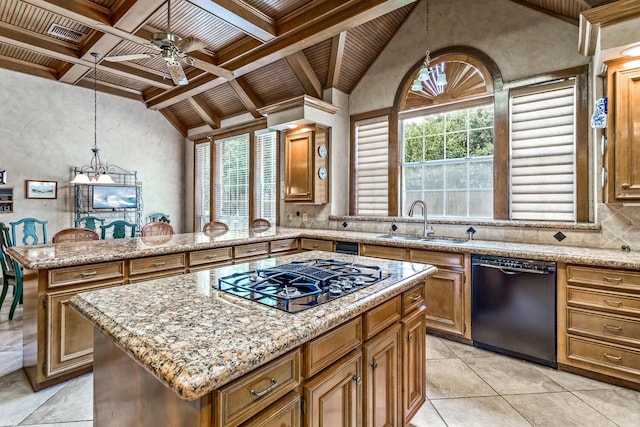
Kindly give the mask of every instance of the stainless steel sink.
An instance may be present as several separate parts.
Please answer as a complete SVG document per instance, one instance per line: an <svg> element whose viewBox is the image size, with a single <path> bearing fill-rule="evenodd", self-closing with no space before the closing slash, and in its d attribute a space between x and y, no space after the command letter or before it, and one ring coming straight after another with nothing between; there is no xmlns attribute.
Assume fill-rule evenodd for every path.
<svg viewBox="0 0 640 427"><path fill-rule="evenodd" d="M404 241L414 241L428 243L456 244L463 244L469 241L465 239L460 239L444 237L422 237L418 236L396 235L385 234L376 237L380 238Z"/></svg>

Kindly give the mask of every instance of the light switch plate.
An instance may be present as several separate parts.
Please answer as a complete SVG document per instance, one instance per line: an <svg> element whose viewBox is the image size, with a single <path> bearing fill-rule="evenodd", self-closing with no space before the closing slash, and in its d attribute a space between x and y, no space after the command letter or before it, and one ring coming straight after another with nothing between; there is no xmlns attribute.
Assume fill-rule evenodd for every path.
<svg viewBox="0 0 640 427"><path fill-rule="evenodd" d="M304 221L305 223L308 219L308 217L307 213L303 213L302 216L303 223Z"/></svg>

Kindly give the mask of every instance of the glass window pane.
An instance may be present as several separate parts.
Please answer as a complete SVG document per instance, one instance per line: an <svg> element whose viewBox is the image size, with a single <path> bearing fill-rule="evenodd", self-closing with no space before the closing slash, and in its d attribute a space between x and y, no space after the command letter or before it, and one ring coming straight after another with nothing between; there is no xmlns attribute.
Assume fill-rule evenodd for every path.
<svg viewBox="0 0 640 427"><path fill-rule="evenodd" d="M446 164L446 178L445 189L466 189L468 184L467 177L467 163Z"/></svg>
<svg viewBox="0 0 640 427"><path fill-rule="evenodd" d="M428 116L424 118L424 124L425 134L428 135L440 134L444 133L444 114L433 114L435 115Z"/></svg>
<svg viewBox="0 0 640 427"><path fill-rule="evenodd" d="M421 135L419 138L410 138L405 141L405 145L404 149L405 153L405 162L419 162L423 161L423 139Z"/></svg>
<svg viewBox="0 0 640 427"><path fill-rule="evenodd" d="M473 191L469 193L469 216L479 218L488 217L492 216L493 212L493 188L488 190L478 191Z"/></svg>
<svg viewBox="0 0 640 427"><path fill-rule="evenodd" d="M468 210L467 201L468 193L465 191L448 191L446 194L446 207L445 216L452 217L467 217L467 208Z"/></svg>
<svg viewBox="0 0 640 427"><path fill-rule="evenodd" d="M445 169L444 165L433 165L429 166L423 166L424 172L424 188L430 190L442 190L444 183L444 173Z"/></svg>
<svg viewBox="0 0 640 427"><path fill-rule="evenodd" d="M446 114L446 132L467 131L467 110L458 110Z"/></svg>
<svg viewBox="0 0 640 427"><path fill-rule="evenodd" d="M427 161L436 160L440 160L444 159L444 135L434 135L426 137L425 148L424 160Z"/></svg>
<svg viewBox="0 0 640 427"><path fill-rule="evenodd" d="M487 128L488 127L493 128L493 121L494 117L493 112L493 108L489 106L484 107L480 107L475 109L469 109L470 118L469 116L469 129Z"/></svg>
<svg viewBox="0 0 640 427"><path fill-rule="evenodd" d="M477 157L491 155L493 154L493 130L491 127L490 129L472 130L469 135L469 157Z"/></svg>
<svg viewBox="0 0 640 427"><path fill-rule="evenodd" d="M405 188L409 191L422 190L422 167L418 166L408 166L405 170Z"/></svg>
<svg viewBox="0 0 640 427"><path fill-rule="evenodd" d="M429 192L424 199L428 207L428 214L434 216L445 216L444 209L444 194L441 190L436 192Z"/></svg>
<svg viewBox="0 0 640 427"><path fill-rule="evenodd" d="M446 159L454 159L463 158L467 157L467 132L459 132L457 133L451 133L447 134L446 139Z"/></svg>

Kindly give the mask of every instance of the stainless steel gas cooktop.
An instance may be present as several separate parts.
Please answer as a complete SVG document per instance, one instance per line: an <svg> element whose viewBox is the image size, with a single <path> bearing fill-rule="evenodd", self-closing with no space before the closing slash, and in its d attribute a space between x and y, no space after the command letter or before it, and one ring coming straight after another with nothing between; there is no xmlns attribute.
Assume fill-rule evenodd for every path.
<svg viewBox="0 0 640 427"><path fill-rule="evenodd" d="M368 265L323 259L313 259L302 261L295 261L284 265L238 273L219 278L217 289L292 313L304 310L349 294L375 283L387 277L378 266Z"/></svg>

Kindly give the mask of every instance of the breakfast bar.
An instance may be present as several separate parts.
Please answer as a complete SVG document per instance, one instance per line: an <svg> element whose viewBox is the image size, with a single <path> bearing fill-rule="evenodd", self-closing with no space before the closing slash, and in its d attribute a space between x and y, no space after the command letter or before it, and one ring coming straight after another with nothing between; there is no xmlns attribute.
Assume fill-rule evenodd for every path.
<svg viewBox="0 0 640 427"><path fill-rule="evenodd" d="M275 416L298 417L303 413L310 424L325 411L338 411L360 425L363 417L378 415L380 397L390 404L387 413L396 425L404 425L424 401L424 281L437 270L430 265L312 251L304 253L262 260L124 286L81 293L71 299L71 306L94 325L94 425L202 425L222 426L243 424L260 425L261 420ZM341 263L359 272L368 265L380 270L381 279L362 288L324 302L313 302L304 310L292 313L221 290L220 278L235 277L240 273L278 268L319 265L312 274L317 276L326 261ZM353 393L353 399L331 399L325 387L334 381L342 382L343 393ZM306 408L300 411L300 400L304 395ZM384 374L389 369L394 370L391 379ZM380 374L371 367L381 365ZM388 341L392 343L393 352L389 353Z"/></svg>

